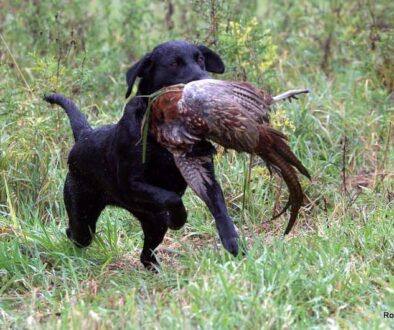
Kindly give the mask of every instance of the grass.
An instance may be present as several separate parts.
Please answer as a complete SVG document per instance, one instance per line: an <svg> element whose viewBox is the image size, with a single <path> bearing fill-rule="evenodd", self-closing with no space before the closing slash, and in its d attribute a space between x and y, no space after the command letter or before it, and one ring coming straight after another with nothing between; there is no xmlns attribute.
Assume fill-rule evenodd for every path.
<svg viewBox="0 0 394 330"><path fill-rule="evenodd" d="M66 159L72 140L69 124L62 110L48 107L41 99L44 92L56 90L73 96L94 127L120 119L125 89L124 73L131 62L161 40L183 37L194 38L197 30L203 34L202 23L193 11L186 12L186 24L178 13L188 5L180 0L175 7L175 30L162 28L167 24L156 14L163 11L162 4L148 6L141 0L131 5L117 2L109 5L78 1L66 7L60 2L25 3L4 1L5 11L0 13L0 31L8 46L0 45L0 233L0 328L89 328L100 329L123 328L174 329L346 328L391 329L394 321L383 317L384 312L394 312L394 225L394 160L393 139L394 107L390 79L393 32L391 3L381 0L364 6L361 1L345 2L339 11L334 2L299 1L296 7L284 0L272 5L262 0L256 13L270 29L278 50L266 82L275 93L289 89L307 87L313 92L298 102L278 104L275 123L290 136L291 147L312 173L312 182L302 179L307 199L293 233L287 239L282 236L287 217L264 224L286 199L285 188L279 199L277 192L282 183L276 178L270 179L261 163L255 160L250 183L246 184L249 156L220 150L216 158L217 176L223 188L228 208L248 249L247 255L233 258L221 247L211 215L201 201L190 191L183 197L190 216L187 225L179 231L170 231L157 252L163 269L157 275L143 269L139 261L143 234L138 222L122 209L109 208L103 212L98 225L98 234L90 247L82 250L74 247L64 235L67 219L62 199L62 187L67 170ZM219 25L219 50L229 68L226 78L236 79L247 73L256 84L255 64L236 72L243 63L234 58L234 43ZM329 35L332 29L333 37L326 64L322 64ZM211 1L200 1L199 6L210 9ZM146 40L142 39L138 20L142 21ZM138 41L130 48L126 34ZM226 23L223 10L215 19ZM380 37L371 51L374 33ZM69 46L72 38L70 31L74 31L75 47ZM237 53L238 58L249 57L247 53ZM250 14L246 9L240 14L247 18ZM236 32L245 39L244 30Z"/></svg>
<svg viewBox="0 0 394 330"><path fill-rule="evenodd" d="M62 232L63 226L54 224L44 227L40 218L34 218L17 231L3 232L0 253L2 277L8 276L1 289L3 327L29 324L33 326L41 325L45 328L56 327L87 327L120 328L124 327L205 328L306 327L336 325L341 327L390 325L390 321L383 321L382 312L391 310L394 302L392 257L394 252L392 219L394 215L392 209L383 201L365 222L346 215L337 223L329 226L323 222L310 231L305 229L289 240L267 234L253 232L247 236L250 250L247 256L233 259L217 246L217 240L212 240L213 231L195 225L194 221L179 233L168 235L159 253L163 267L159 275L150 274L139 265L138 254L141 247L139 228L132 222L110 220L125 215L111 209L101 218L100 234L91 248L82 251L72 247ZM246 230L253 226L245 223ZM266 244L267 236L272 236Z"/></svg>

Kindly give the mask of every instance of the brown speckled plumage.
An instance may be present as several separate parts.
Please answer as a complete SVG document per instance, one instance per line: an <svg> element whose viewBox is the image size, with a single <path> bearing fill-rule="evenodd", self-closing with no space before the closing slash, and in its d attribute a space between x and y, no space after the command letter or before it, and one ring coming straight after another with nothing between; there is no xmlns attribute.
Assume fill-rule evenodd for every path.
<svg viewBox="0 0 394 330"><path fill-rule="evenodd" d="M282 176L289 190L289 200L284 210L291 206L290 219L284 234L289 233L294 224L303 200L303 192L294 168L310 179L309 173L290 149L286 141L286 136L269 126L269 106L276 101L306 92L305 90L288 92L277 97L273 97L261 90L246 82L239 82L208 79L191 82L185 85L178 85L167 87L159 97L153 102L152 129L158 141L173 153L177 166L192 189L202 197L205 193L205 184L209 184L202 165L205 160L199 159L189 159L186 155L197 141L207 139L229 148L242 152L259 155L266 163L269 168L274 170Z"/></svg>

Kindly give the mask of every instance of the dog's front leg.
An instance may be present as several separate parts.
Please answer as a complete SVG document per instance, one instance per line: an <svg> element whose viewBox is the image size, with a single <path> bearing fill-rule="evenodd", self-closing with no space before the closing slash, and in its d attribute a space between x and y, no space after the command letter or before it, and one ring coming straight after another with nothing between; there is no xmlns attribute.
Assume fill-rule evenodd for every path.
<svg viewBox="0 0 394 330"><path fill-rule="evenodd" d="M212 153L212 149L207 148L205 154L200 149L198 153L184 154L177 154L174 158L177 165L188 184L201 199L205 202L213 216L222 243L225 249L235 256L238 254L238 235L234 223L228 214L222 190L215 178L214 173L214 167Z"/></svg>
<svg viewBox="0 0 394 330"><path fill-rule="evenodd" d="M140 258L143 265L147 268L154 271L159 267L159 263L157 259L155 254L155 250L162 241L168 228L165 224L167 215L165 214L157 214L149 212L133 211L132 213L140 222L143 230L144 236L144 243Z"/></svg>
<svg viewBox="0 0 394 330"><path fill-rule="evenodd" d="M212 179L210 184L206 184L206 197L204 201L210 210L214 217L216 226L222 243L225 249L235 256L238 254L238 235L236 231L235 226L232 220L229 216L227 210L222 190L220 186L214 177L213 169L210 175L213 179Z"/></svg>
<svg viewBox="0 0 394 330"><path fill-rule="evenodd" d="M115 149L113 157L116 161L116 171L117 187L120 193L120 199L130 210L134 210L156 214L165 212L168 216L162 218L168 219L166 225L171 229L179 229L186 223L187 213L180 195L176 193L148 183L145 166L142 162L141 129L141 124L137 114L142 111L141 100L133 99L127 106L125 113L118 125L115 138ZM157 164L158 170L160 170L160 160L158 157ZM148 161L152 161L149 152L148 153Z"/></svg>
<svg viewBox="0 0 394 330"><path fill-rule="evenodd" d="M151 211L162 212L168 212L169 215L167 224L170 229L176 230L181 228L185 224L187 217L187 213L180 195L174 192L163 189L159 187L153 186L144 182L133 181L130 185L133 198L139 205L146 205L147 209Z"/></svg>
<svg viewBox="0 0 394 330"><path fill-rule="evenodd" d="M142 210L145 212L156 213L168 213L166 225L171 229L178 230L185 224L187 217L187 213L180 195L176 193L147 183L127 174L131 172L129 172L119 176L118 181L118 185L121 190L121 195L124 203L128 205L129 209Z"/></svg>

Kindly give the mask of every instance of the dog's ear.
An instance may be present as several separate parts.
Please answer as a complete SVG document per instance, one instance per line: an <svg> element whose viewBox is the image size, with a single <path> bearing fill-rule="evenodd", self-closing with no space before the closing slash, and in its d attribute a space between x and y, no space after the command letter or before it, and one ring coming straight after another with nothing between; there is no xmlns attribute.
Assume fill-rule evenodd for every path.
<svg viewBox="0 0 394 330"><path fill-rule="evenodd" d="M217 73L223 73L225 70L225 66L220 56L209 48L203 45L197 45L198 48L202 53L205 58L205 65L206 69L208 72Z"/></svg>
<svg viewBox="0 0 394 330"><path fill-rule="evenodd" d="M145 76L149 70L150 67L152 63L151 58L151 53L147 53L141 60L136 63L127 71L126 75L126 79L128 87L126 94L126 99L130 96L134 83L137 77L141 78Z"/></svg>

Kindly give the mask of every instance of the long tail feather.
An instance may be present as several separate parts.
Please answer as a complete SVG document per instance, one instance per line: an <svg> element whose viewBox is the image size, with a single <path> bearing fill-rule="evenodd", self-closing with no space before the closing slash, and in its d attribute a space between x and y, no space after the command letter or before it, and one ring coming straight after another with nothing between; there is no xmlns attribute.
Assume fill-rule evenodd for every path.
<svg viewBox="0 0 394 330"><path fill-rule="evenodd" d="M303 200L303 192L296 173L293 167L283 159L280 155L274 151L264 155L260 156L266 159L280 169L280 174L284 180L288 188L289 192L289 199L282 213L290 206L291 206L289 222L284 233L286 235L290 232L294 225L298 215L299 209L301 208Z"/></svg>
<svg viewBox="0 0 394 330"><path fill-rule="evenodd" d="M273 216L272 220L280 216L290 207L290 218L287 227L285 231L285 235L289 233L294 225L303 201L304 195L295 168L301 173L310 179L310 176L307 170L291 150L286 141L286 136L280 132L268 126L261 126L260 131L260 145L257 154L271 167L275 169L284 180L289 190L289 200L283 209L277 215Z"/></svg>
<svg viewBox="0 0 394 330"><path fill-rule="evenodd" d="M273 216L272 217L269 221L272 221L278 218L287 211L287 210L291 205L291 203L289 199L288 201L281 211Z"/></svg>
<svg viewBox="0 0 394 330"><path fill-rule="evenodd" d="M289 163L293 166L297 168L300 173L301 173L309 179L312 179L308 171L305 167L292 151L286 142L287 137L282 133L270 127L266 127L268 130L270 135L273 140L274 148L276 152L280 155Z"/></svg>

